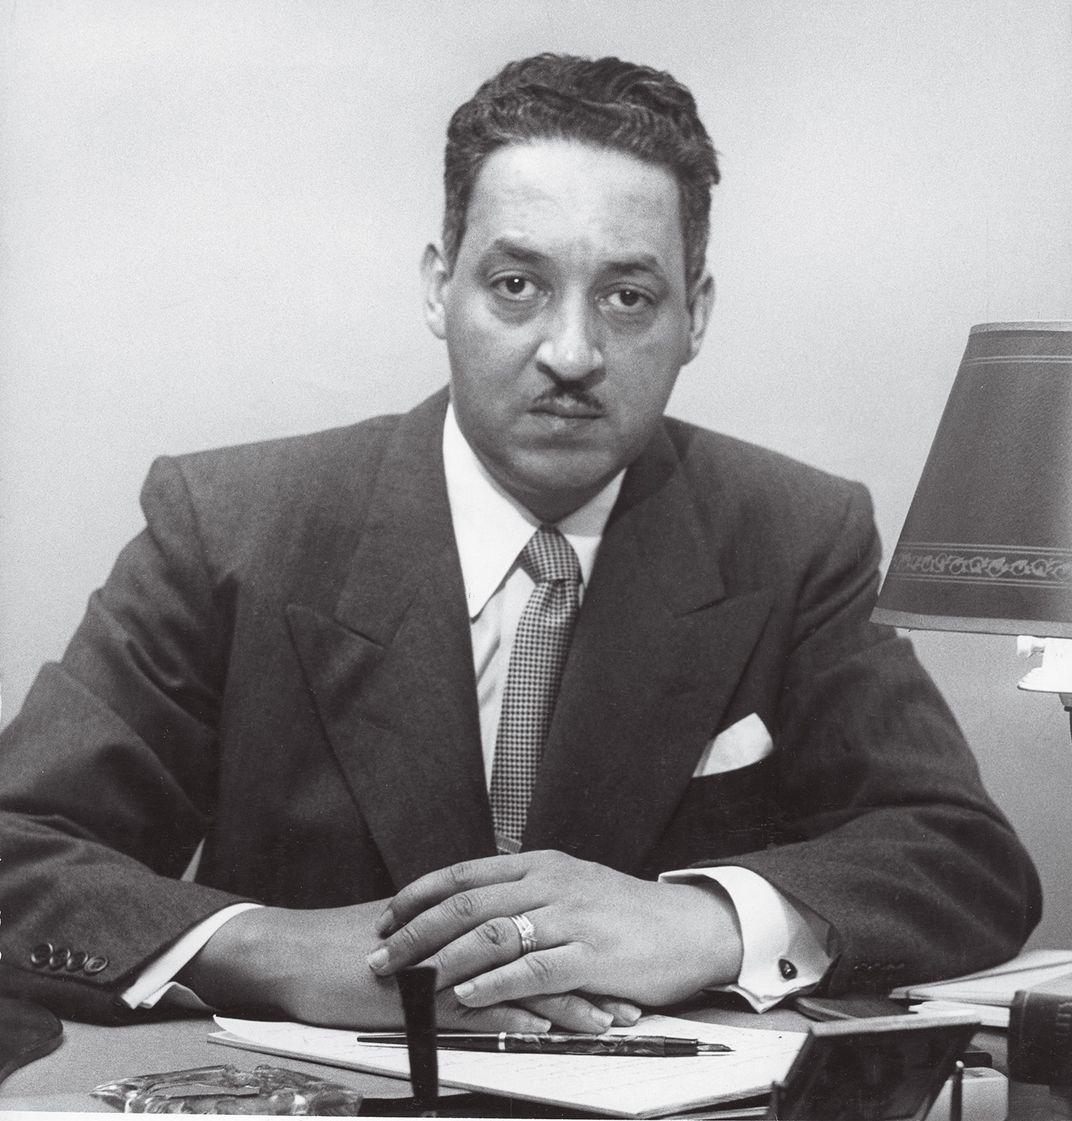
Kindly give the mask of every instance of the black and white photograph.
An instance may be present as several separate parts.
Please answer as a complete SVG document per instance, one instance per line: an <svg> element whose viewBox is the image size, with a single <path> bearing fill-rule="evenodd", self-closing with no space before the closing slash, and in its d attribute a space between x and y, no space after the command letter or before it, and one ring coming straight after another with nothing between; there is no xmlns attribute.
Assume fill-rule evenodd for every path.
<svg viewBox="0 0 1072 1121"><path fill-rule="evenodd" d="M536 1118L704 1116L959 1121L1072 1117L1072 1056L1062 1026L1072 985L1072 12L1070 0L535 0L519 7L486 0L0 0L0 1115L143 1112Z"/></svg>

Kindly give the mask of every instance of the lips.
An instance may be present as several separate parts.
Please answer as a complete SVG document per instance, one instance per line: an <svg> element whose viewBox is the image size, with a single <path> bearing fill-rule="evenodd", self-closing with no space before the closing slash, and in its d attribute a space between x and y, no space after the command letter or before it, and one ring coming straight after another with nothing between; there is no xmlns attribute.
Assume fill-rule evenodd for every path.
<svg viewBox="0 0 1072 1121"><path fill-rule="evenodd" d="M602 407L596 402L571 396L558 396L553 398L537 401L534 406L533 411L539 413L566 420L596 419L604 415Z"/></svg>

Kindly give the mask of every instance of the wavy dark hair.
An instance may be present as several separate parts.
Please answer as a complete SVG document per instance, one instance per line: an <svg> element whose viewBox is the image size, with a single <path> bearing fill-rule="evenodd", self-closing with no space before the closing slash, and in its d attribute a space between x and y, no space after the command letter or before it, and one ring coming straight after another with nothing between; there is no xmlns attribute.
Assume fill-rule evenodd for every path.
<svg viewBox="0 0 1072 1121"><path fill-rule="evenodd" d="M615 149L669 169L678 181L687 281L693 284L703 272L708 237L711 189L720 179L716 151L699 117L692 93L667 73L612 57L596 59L547 53L511 62L479 87L475 95L456 110L448 126L444 169L445 203L443 245L447 266L453 269L465 231L467 210L476 176L486 157L501 146L543 139L568 139Z"/></svg>

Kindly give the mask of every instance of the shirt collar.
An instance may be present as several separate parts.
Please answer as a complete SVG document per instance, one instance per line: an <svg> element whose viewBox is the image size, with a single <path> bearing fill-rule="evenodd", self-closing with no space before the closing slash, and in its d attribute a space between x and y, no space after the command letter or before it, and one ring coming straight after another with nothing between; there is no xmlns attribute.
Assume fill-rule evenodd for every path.
<svg viewBox="0 0 1072 1121"><path fill-rule="evenodd" d="M491 476L460 432L451 402L446 414L443 438L444 467L453 528L459 554L470 619L475 620L511 570L527 541L542 523L512 497ZM625 471L620 472L587 503L556 524L574 549L580 565L582 585L588 584L608 516L618 496Z"/></svg>

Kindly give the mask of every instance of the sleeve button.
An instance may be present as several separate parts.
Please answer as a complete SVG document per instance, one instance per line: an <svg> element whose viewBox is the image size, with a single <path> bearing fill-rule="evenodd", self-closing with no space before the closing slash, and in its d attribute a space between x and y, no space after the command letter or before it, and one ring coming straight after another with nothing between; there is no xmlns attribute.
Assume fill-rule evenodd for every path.
<svg viewBox="0 0 1072 1121"><path fill-rule="evenodd" d="M45 966L49 961L54 950L54 945L45 941L34 946L30 952L30 962L33 967L38 968Z"/></svg>
<svg viewBox="0 0 1072 1121"><path fill-rule="evenodd" d="M69 972L77 972L83 969L89 957L86 951L76 950L71 953L66 962L64 968Z"/></svg>
<svg viewBox="0 0 1072 1121"><path fill-rule="evenodd" d="M49 969L55 971L62 969L66 964L69 959L71 951L68 947L56 947L50 955L47 964Z"/></svg>
<svg viewBox="0 0 1072 1121"><path fill-rule="evenodd" d="M83 967L84 972L91 975L98 973L106 969L109 963L108 958L104 956L95 955L88 958Z"/></svg>

